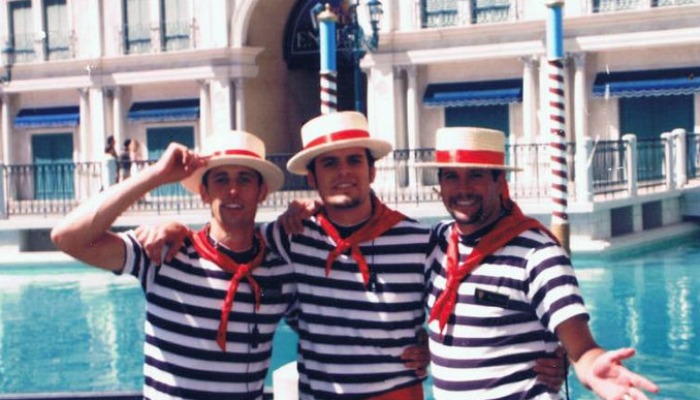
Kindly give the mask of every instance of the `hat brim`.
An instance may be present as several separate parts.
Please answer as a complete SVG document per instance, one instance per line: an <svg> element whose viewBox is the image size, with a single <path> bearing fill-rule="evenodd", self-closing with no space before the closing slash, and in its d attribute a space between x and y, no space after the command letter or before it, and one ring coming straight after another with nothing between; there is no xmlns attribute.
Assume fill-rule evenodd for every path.
<svg viewBox="0 0 700 400"><path fill-rule="evenodd" d="M505 166L489 164L467 163L457 163L435 162L425 162L423 163L418 163L414 166L417 168L474 168L485 169L502 170L512 172L518 172L523 170L517 167Z"/></svg>
<svg viewBox="0 0 700 400"><path fill-rule="evenodd" d="M284 183L284 174L282 170L274 164L266 160L247 156L242 156L224 155L209 160L206 166L201 167L194 171L193 174L181 181L182 185L191 193L198 194L203 175L209 170L216 167L229 165L247 167L255 170L261 174L264 182L267 186L268 194L280 190Z"/></svg>
<svg viewBox="0 0 700 400"><path fill-rule="evenodd" d="M360 147L367 148L372 154L376 161L377 160L387 155L393 148L392 144L381 139L365 138L360 139L350 139L339 142L332 142L318 145L308 149L301 150L290 159L287 164L287 170L292 173L298 175L307 175L307 166L313 159L322 154L331 151L354 147Z"/></svg>

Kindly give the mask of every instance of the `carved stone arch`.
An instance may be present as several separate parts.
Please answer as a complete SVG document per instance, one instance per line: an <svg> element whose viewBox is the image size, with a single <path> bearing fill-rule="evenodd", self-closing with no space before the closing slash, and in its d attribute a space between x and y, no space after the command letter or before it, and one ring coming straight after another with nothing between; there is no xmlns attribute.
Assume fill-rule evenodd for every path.
<svg viewBox="0 0 700 400"><path fill-rule="evenodd" d="M262 0L242 0L235 9L235 13L233 16L231 24L231 34L232 36L230 42L233 48L239 48L244 46L247 42L248 31L250 19L257 5Z"/></svg>

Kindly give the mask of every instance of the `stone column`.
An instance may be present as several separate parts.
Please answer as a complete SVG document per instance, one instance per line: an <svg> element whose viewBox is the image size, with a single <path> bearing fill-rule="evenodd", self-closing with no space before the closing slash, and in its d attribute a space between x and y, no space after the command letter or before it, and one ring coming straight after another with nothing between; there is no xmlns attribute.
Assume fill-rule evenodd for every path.
<svg viewBox="0 0 700 400"><path fill-rule="evenodd" d="M160 0L150 0L149 5L150 16L151 30L151 44L152 46L151 51L155 53L162 51L162 35L160 21L164 20L163 19L161 13Z"/></svg>
<svg viewBox="0 0 700 400"><path fill-rule="evenodd" d="M245 109L244 86L244 78L236 78L235 81L235 129L240 130L246 130Z"/></svg>
<svg viewBox="0 0 700 400"><path fill-rule="evenodd" d="M90 116L89 151L86 152L87 158L85 161L92 162L100 160L105 146L105 129L106 125L105 110L105 94L102 88L92 88L89 90Z"/></svg>
<svg viewBox="0 0 700 400"><path fill-rule="evenodd" d="M683 187L688 183L687 168L687 143L686 139L687 135L685 129L677 128L672 131L672 136L674 144L673 148L675 155L675 169L676 183L679 188Z"/></svg>
<svg viewBox="0 0 700 400"><path fill-rule="evenodd" d="M409 185L422 186L422 179L419 179L415 165L417 161L416 156L417 150L421 147L420 140L420 100L418 91L417 72L417 65L405 66L407 79L406 100L406 121L407 141L409 153L408 165L409 169Z"/></svg>
<svg viewBox="0 0 700 400"><path fill-rule="evenodd" d="M11 145L12 130L11 117L10 96L6 94L2 94L0 98L1 103L0 114L0 129L2 132L2 163L6 165L10 164L14 161L11 156L12 152Z"/></svg>
<svg viewBox="0 0 700 400"><path fill-rule="evenodd" d="M123 103L122 96L124 91L119 87L115 87L112 92L113 94L112 99L113 121L113 130L112 134L115 140L118 149L124 139L124 126Z"/></svg>
<svg viewBox="0 0 700 400"><path fill-rule="evenodd" d="M87 45L88 49L81 48L81 55L92 58L98 58L103 56L103 31L101 22L102 20L101 15L102 1L91 1L86 4L87 12L87 22L89 27L90 33L85 39L84 43ZM74 43L70 46L74 48ZM70 49L74 52L76 49Z"/></svg>
<svg viewBox="0 0 700 400"><path fill-rule="evenodd" d="M388 141L396 148L397 117L396 113L397 107L396 91L395 88L396 82L394 78L396 72L391 64L387 63L381 63L373 66L368 73L367 104L369 128L373 136ZM374 186L375 190L381 191L382 187L394 189L396 186L396 180L393 171L381 171L381 166L387 164L389 160L380 160L378 164L378 171ZM392 199L385 198L388 202Z"/></svg>
<svg viewBox="0 0 700 400"><path fill-rule="evenodd" d="M45 48L45 44L49 34L44 29L45 13L44 2L41 0L31 0L32 5L31 9L32 9L33 24L35 32L34 42L35 60L42 61L46 59Z"/></svg>
<svg viewBox="0 0 700 400"><path fill-rule="evenodd" d="M538 135L537 100L538 96L537 83L537 78L538 58L534 56L521 57L523 65L523 103L522 107L523 119L523 143L529 144L533 143Z"/></svg>
<svg viewBox="0 0 700 400"><path fill-rule="evenodd" d="M225 132L232 129L232 109L231 82L227 76L209 80L210 104L215 104L216 106L210 108L211 120L210 129L214 132Z"/></svg>
<svg viewBox="0 0 700 400"><path fill-rule="evenodd" d="M198 134L200 142L198 146L200 149L206 137L207 138L212 134L211 123L211 112L209 83L206 81L199 81L200 116L199 125L200 133Z"/></svg>
<svg viewBox="0 0 700 400"><path fill-rule="evenodd" d="M0 98L0 130L2 133L2 160L0 172L0 204L2 205L0 208L0 218L6 218L7 200L9 200L9 196L8 189L5 184L6 180L5 175L10 172L6 170L11 162L10 155L11 154L10 147L11 128L9 114L10 116L9 96L2 94Z"/></svg>
<svg viewBox="0 0 700 400"><path fill-rule="evenodd" d="M631 198L637 195L638 184L637 165L638 161L637 144L637 139L635 134L626 134L621 138L625 146L626 162L627 166L628 188L628 193Z"/></svg>
<svg viewBox="0 0 700 400"><path fill-rule="evenodd" d="M576 201L589 202L593 200L591 176L589 172L588 163L588 153L587 149L590 141L590 137L588 133L588 86L586 74L586 53L577 53L572 55L574 66L573 110L574 128L576 148L576 154L574 164L574 175L576 191Z"/></svg>
<svg viewBox="0 0 700 400"><path fill-rule="evenodd" d="M89 96L89 89L79 89L80 99L80 103L79 110L80 114L79 137L79 154L78 161L83 162L88 161L89 155L90 109Z"/></svg>

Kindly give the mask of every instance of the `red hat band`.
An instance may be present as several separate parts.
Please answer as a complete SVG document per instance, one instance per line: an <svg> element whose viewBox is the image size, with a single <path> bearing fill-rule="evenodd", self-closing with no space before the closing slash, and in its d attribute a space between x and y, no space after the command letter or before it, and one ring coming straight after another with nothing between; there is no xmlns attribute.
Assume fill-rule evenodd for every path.
<svg viewBox="0 0 700 400"><path fill-rule="evenodd" d="M353 129L351 130L341 131L317 137L304 146L304 149L312 148L323 144L337 142L352 139L362 139L370 137L369 132L365 130Z"/></svg>
<svg viewBox="0 0 700 400"><path fill-rule="evenodd" d="M499 166L503 166L505 159L504 154L500 152L488 151L455 150L454 150L436 150L436 161L439 163L454 163L479 164Z"/></svg>

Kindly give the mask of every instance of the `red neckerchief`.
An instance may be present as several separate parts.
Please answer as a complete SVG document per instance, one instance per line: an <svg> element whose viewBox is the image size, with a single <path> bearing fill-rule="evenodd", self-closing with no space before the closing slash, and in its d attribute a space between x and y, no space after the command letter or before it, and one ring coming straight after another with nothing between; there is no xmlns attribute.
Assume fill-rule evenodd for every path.
<svg viewBox="0 0 700 400"><path fill-rule="evenodd" d="M220 348L226 352L228 318L233 305L233 301L239 284L242 279L246 278L250 285L255 297L255 308L259 310L261 294L260 287L251 274L254 268L261 264L264 258L266 252L265 243L258 231L255 235L260 247L253 260L244 264L237 263L227 256L217 250L215 246L211 244L208 238L208 226L206 226L195 234L191 234L194 246L201 257L212 262L224 270L233 274L227 293L222 306L221 319L219 326L216 340Z"/></svg>
<svg viewBox="0 0 700 400"><path fill-rule="evenodd" d="M359 248L360 243L373 240L391 228L406 217L402 214L394 210L390 209L373 196L374 212L368 221L361 227L345 239L342 238L336 229L323 213L318 213L317 218L322 228L325 232L336 244L336 248L329 253L326 264L326 276L329 276L333 262L339 255L350 249L352 258L357 262L366 288L369 281L369 268L365 259Z"/></svg>
<svg viewBox="0 0 700 400"><path fill-rule="evenodd" d="M447 256L446 269L447 279L445 288L435 302L430 313L429 322L435 319L439 319L439 326L441 334L456 305L458 288L461 282L475 269L480 265L484 258L501 248L523 232L532 229L538 229L546 233L558 243L557 239L535 219L524 216L517 204L512 203L513 207L510 213L499 220L491 231L484 235L468 256L465 262L459 265L459 230L454 222L448 244L446 256Z"/></svg>

